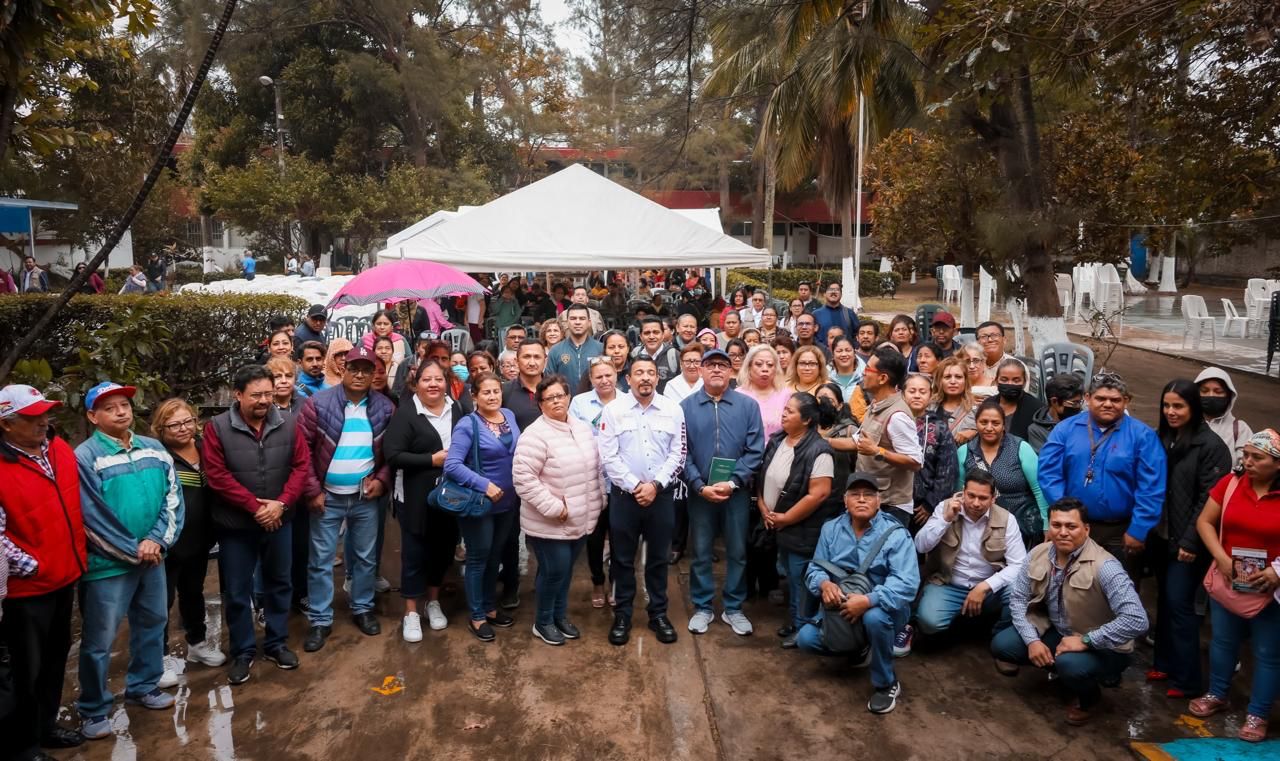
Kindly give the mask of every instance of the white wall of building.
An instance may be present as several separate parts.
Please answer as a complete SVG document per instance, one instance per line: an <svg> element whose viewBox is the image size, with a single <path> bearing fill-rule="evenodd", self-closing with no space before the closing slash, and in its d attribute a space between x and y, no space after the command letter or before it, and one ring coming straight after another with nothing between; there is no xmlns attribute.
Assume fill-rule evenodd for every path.
<svg viewBox="0 0 1280 761"><path fill-rule="evenodd" d="M69 277L77 264L88 261L99 252L100 245L92 246L86 250L66 244L56 244L44 239L38 238L34 254L38 265L63 276ZM107 265L110 269L123 269L133 264L133 245L131 231L126 231L120 242L112 251L108 258ZM18 255L7 249L0 249L0 268L14 272L21 268L22 261L26 254Z"/></svg>

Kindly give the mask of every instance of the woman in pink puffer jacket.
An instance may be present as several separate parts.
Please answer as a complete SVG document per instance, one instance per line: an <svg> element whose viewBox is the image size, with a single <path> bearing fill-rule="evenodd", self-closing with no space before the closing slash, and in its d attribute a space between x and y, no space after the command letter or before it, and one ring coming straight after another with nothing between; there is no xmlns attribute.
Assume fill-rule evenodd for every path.
<svg viewBox="0 0 1280 761"><path fill-rule="evenodd" d="M604 487L596 441L590 426L568 415L570 397L568 380L556 374L545 379L537 386L536 397L543 415L522 432L514 454L512 474L515 490L521 499L520 524L537 559L535 635L551 646L580 637L579 630L567 620L567 599L574 562L587 537L593 530L604 505Z"/></svg>

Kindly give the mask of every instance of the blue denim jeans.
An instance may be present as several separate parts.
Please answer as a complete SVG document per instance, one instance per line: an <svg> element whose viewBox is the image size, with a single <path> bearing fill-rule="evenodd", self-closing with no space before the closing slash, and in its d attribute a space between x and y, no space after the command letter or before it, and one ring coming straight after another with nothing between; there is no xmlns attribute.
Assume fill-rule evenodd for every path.
<svg viewBox="0 0 1280 761"><path fill-rule="evenodd" d="M1155 641L1153 667L1170 675L1170 685L1192 695L1199 695L1203 689L1200 644L1200 632L1203 617L1196 612L1196 598L1212 557L1203 550L1195 561L1189 564L1168 559L1164 568L1157 568L1158 595L1154 634Z"/></svg>
<svg viewBox="0 0 1280 761"><path fill-rule="evenodd" d="M815 613L817 602L809 592L806 583L806 578L810 557L779 548L779 563L785 571L789 587L788 602L791 625L798 629L811 621Z"/></svg>
<svg viewBox="0 0 1280 761"><path fill-rule="evenodd" d="M381 559L384 542L386 518L389 508L390 495L384 495L377 499L378 510L377 523L377 535L374 552L375 578L381 575ZM344 535L344 554L349 555L353 553L353 542L350 532ZM352 572L349 567L344 573L347 580L352 579Z"/></svg>
<svg viewBox="0 0 1280 761"><path fill-rule="evenodd" d="M81 583L80 604L83 628L79 657L79 679L81 687L78 709L81 716L97 718L106 716L113 702L113 696L108 684L111 649L121 622L127 617L129 625L129 658L125 688L125 697L141 697L154 690L164 671L165 628L167 621L167 591L164 565L133 567L124 574Z"/></svg>
<svg viewBox="0 0 1280 761"><path fill-rule="evenodd" d="M873 687L878 689L890 687L896 680L894 666L893 645L896 632L907 624L910 614L910 608L890 610L876 607L868 610L862 617L866 630L871 652L870 674ZM820 622L805 624L799 631L796 641L799 649L822 655L858 655L846 653L836 653L828 649L823 642ZM823 615L838 615L838 612L823 611Z"/></svg>
<svg viewBox="0 0 1280 761"><path fill-rule="evenodd" d="M537 569L535 582L536 598L536 624L544 626L551 626L567 618L567 603L574 563L585 541L585 537L574 540L559 540L528 536L528 541L537 561Z"/></svg>
<svg viewBox="0 0 1280 761"><path fill-rule="evenodd" d="M739 489L725 502L717 503L709 502L694 494L688 495L687 508L692 554L689 583L692 602L696 610L713 611L715 587L712 558L716 533L723 535L725 567L726 573L722 593L724 611L740 611L746 598L746 547L750 506L747 491Z"/></svg>
<svg viewBox="0 0 1280 761"><path fill-rule="evenodd" d="M1100 699L1100 682L1117 682L1130 660L1129 655L1109 650L1089 650L1084 652L1073 652L1055 656L1054 664L1047 668L1057 673L1064 687L1078 699L1082 708L1088 709ZM1031 666L1027 648L1016 628L1010 626L997 633L991 643L990 650L997 660ZM1051 626L1040 639L1052 653L1064 637ZM1230 667L1234 668L1234 659Z"/></svg>
<svg viewBox="0 0 1280 761"><path fill-rule="evenodd" d="M1272 602L1252 619L1244 619L1232 613L1211 598L1210 615L1214 635L1210 648L1210 669L1209 692L1222 697L1227 697L1237 660L1239 648L1247 633L1251 637L1254 658L1253 675L1248 713L1267 719L1280 687L1280 603Z"/></svg>
<svg viewBox="0 0 1280 761"><path fill-rule="evenodd" d="M249 530L243 531L220 529L217 534L220 548L218 562L222 583L231 657L254 654L256 650L256 635L250 600L259 594L255 588L259 581L262 585L261 599L266 621L264 652L272 652L285 645L287 638L287 621L292 594L291 575L292 549L292 531L287 524L273 532ZM261 572L252 573L256 566Z"/></svg>
<svg viewBox="0 0 1280 761"><path fill-rule="evenodd" d="M337 495L326 492L324 512L311 515L310 556L308 567L308 617L312 626L331 626L333 619L334 576L333 564L336 553L339 529L345 519L350 545L344 561L352 574L351 609L354 615L371 612L373 608L375 571L374 555L377 536L378 505L376 499L363 499L358 495Z"/></svg>
<svg viewBox="0 0 1280 761"><path fill-rule="evenodd" d="M916 608L916 623L923 634L937 634L947 630L960 615L969 590L948 584L926 583ZM1012 624L1008 604L1008 588L1004 587L998 593L989 593L983 602L982 616L999 617L993 631L999 631Z"/></svg>
<svg viewBox="0 0 1280 761"><path fill-rule="evenodd" d="M484 621L489 613L496 609L496 585L504 548L511 531L516 529L518 514L514 509L500 513L473 518L459 517L458 522L465 546L466 556L464 567L464 587L472 621Z"/></svg>

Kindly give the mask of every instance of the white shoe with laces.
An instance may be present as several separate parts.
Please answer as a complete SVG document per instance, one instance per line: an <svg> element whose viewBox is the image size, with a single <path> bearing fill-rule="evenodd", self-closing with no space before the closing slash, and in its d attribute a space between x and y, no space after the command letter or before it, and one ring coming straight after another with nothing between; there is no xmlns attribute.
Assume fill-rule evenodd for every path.
<svg viewBox="0 0 1280 761"><path fill-rule="evenodd" d="M448 625L448 621L438 601L433 600L427 603L426 613L429 625L432 630L437 631L445 629Z"/></svg>
<svg viewBox="0 0 1280 761"><path fill-rule="evenodd" d="M157 684L157 689L163 690L177 686L179 683L178 675L173 671L166 668Z"/></svg>
<svg viewBox="0 0 1280 761"><path fill-rule="evenodd" d="M199 663L212 667L218 667L225 663L227 656L206 640L195 644L189 645L186 660L193 663Z"/></svg>
<svg viewBox="0 0 1280 761"><path fill-rule="evenodd" d="M698 634L705 634L708 630L709 625L715 620L713 611L699 610L690 619L688 625L688 629L691 633Z"/></svg>
<svg viewBox="0 0 1280 761"><path fill-rule="evenodd" d="M403 639L407 642L413 643L420 642L423 638L420 617L416 612L405 614L403 619L402 630Z"/></svg>
<svg viewBox="0 0 1280 761"><path fill-rule="evenodd" d="M747 636L753 634L753 626L747 617L740 611L724 611L721 616L723 621L730 626L734 633L740 636Z"/></svg>
<svg viewBox="0 0 1280 761"><path fill-rule="evenodd" d="M391 583L384 577L378 576L374 583L374 589L376 593L385 593L391 591Z"/></svg>

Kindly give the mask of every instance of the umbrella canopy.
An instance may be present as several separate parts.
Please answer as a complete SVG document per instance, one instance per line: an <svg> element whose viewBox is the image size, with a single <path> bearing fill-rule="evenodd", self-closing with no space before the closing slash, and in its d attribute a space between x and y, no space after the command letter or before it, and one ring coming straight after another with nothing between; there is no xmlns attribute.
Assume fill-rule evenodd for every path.
<svg viewBox="0 0 1280 761"><path fill-rule="evenodd" d="M340 289L327 304L331 308L343 305L365 305L412 298L416 300L431 299L447 296L484 293L486 289L469 276L449 266L425 260L406 260L382 264L361 272Z"/></svg>

